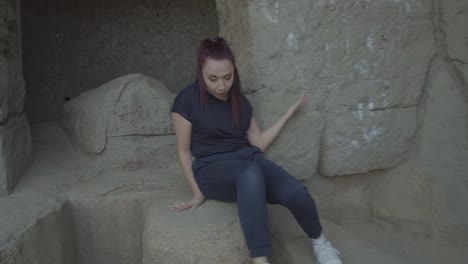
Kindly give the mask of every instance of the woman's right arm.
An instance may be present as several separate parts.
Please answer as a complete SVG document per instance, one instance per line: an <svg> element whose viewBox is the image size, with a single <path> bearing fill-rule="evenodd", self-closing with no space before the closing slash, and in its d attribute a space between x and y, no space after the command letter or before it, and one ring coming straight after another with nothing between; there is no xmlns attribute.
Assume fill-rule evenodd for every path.
<svg viewBox="0 0 468 264"><path fill-rule="evenodd" d="M192 159L190 151L191 137L191 131L192 127L191 123L184 118L180 115L176 113L171 113L172 121L176 136L177 155L184 174L187 181L193 194L193 198L186 202L182 202L173 204L170 208L176 211L182 211L190 208L193 209L199 206L203 202L204 198L202 193L199 188L197 183L196 183L192 169Z"/></svg>

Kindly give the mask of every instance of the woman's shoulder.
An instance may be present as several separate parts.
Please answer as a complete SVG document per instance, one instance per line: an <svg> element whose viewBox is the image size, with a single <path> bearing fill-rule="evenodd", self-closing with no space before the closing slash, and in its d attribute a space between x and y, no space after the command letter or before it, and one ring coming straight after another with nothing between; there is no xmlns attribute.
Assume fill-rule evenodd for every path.
<svg viewBox="0 0 468 264"><path fill-rule="evenodd" d="M193 83L187 86L178 92L177 97L186 99L190 99L197 98L198 94L198 86L196 82L193 82Z"/></svg>
<svg viewBox="0 0 468 264"><path fill-rule="evenodd" d="M196 104L193 103L197 101L197 99L196 101L198 94L198 89L196 83L194 83L184 88L180 91L178 93L174 100L172 107L172 112L178 113L191 123L191 119L193 108Z"/></svg>

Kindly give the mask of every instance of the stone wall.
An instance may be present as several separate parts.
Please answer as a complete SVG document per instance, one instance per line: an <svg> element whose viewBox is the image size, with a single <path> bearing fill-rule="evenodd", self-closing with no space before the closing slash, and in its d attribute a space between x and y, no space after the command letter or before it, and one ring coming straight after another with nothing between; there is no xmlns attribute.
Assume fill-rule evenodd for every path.
<svg viewBox="0 0 468 264"><path fill-rule="evenodd" d="M465 26L468 22L468 5L465 1L449 0L353 1L325 0L315 1L241 0L237 1L217 0L216 7L220 16L219 25L221 35L227 38L236 53L244 89L255 107L255 114L263 128L271 125L303 91L309 94L310 103L302 113L290 120L284 131L268 152L271 157L298 178L307 179L315 174L328 176L361 175L332 178L316 177L314 183L319 183L312 191L318 194L319 207L337 220L358 214L384 219L436 237L461 240L468 237L468 187L466 176L468 172L468 47ZM138 56L126 50L145 52L152 44L133 49L135 39L143 43L156 34L164 39L191 41L180 36L171 38L158 30L141 33L139 29L154 29L150 27L135 27L141 17L156 21L163 15L156 6L128 9L130 2L113 2L109 9L86 2L50 5L46 0L30 2L30 7L37 7L32 18L45 19L50 27L46 33L30 24L30 30L47 39L43 53L29 59L41 70L33 84L40 88L31 88L36 105L31 104L36 122L54 116L67 96L74 97L80 93L126 72L114 71L115 76L105 73L108 68L120 66L146 73L129 60ZM28 124L22 111L24 94L18 36L13 1L1 0L0 27L0 154L0 188L10 190L28 159L31 148ZM189 24L206 19L207 23L213 22L203 7L188 11L188 6L202 3L194 1L187 5L166 2L165 10L176 10L175 14L191 14L180 24ZM202 34L198 34L191 48L164 42L168 45L183 49L190 61L188 69L174 72L193 74L193 52ZM34 49L33 34L26 35L25 52ZM115 22L110 23L119 14L136 23ZM169 81L150 72L146 74L159 78L173 90ZM175 54L171 52L159 56L167 59ZM174 65L183 64L181 59L174 59ZM98 37L101 31L110 41ZM42 107L52 103L52 108ZM156 54L151 60L159 60ZM71 21L62 24L56 21Z"/></svg>
<svg viewBox="0 0 468 264"><path fill-rule="evenodd" d="M80 94L120 76L135 73L141 73L160 80L173 92L180 90L194 80L195 51L201 38L218 35L218 27L215 3L211 0L176 1L172 0L138 1L121 0L115 1L106 0L90 1L23 0L22 10L23 14L24 71L27 88L26 112L32 123L59 119L62 105L67 98L75 98Z"/></svg>
<svg viewBox="0 0 468 264"><path fill-rule="evenodd" d="M32 149L29 125L26 117L23 111L23 106L25 91L22 69L20 42L20 32L19 1L9 0L0 0L0 195L5 194L11 191L17 182L19 177L24 171L31 158Z"/></svg>
<svg viewBox="0 0 468 264"><path fill-rule="evenodd" d="M310 104L302 113L292 119L267 154L298 178L312 178L311 191L316 194L322 211L335 220L342 221L356 216L375 217L394 223L403 224L410 229L434 236L455 239L468 237L468 187L466 175L468 175L468 81L468 36L463 27L468 23L468 3L464 1L420 1L416 0L396 1L346 1L328 0L312 1L302 0L284 1L270 0L236 1L234 9L232 1L218 0L217 7L221 17L243 17L246 21L220 19L220 31L230 42L236 52L240 52L238 59L239 68L247 68L248 72L240 72L245 90L256 107L256 115L263 127L269 127L303 91L309 94ZM330 176L355 175L331 180L311 177L315 174Z"/></svg>
<svg viewBox="0 0 468 264"><path fill-rule="evenodd" d="M418 104L417 127L412 153L409 161L393 171L385 172L375 188L373 211L377 217L391 221L403 221L414 230L420 230L437 238L468 242L468 236L468 167L468 81L468 70L467 66L468 56L468 34L464 28L468 23L468 2L464 1L448 0L450 1L433 1L431 16L434 38L435 51L428 69L421 97Z"/></svg>
<svg viewBox="0 0 468 264"><path fill-rule="evenodd" d="M232 22L221 20L220 28L223 35L230 40L235 49L252 55L239 57L239 68L247 67L254 70L242 77L246 87L257 107L257 116L264 126L271 125L302 92L309 93L310 105L303 113L290 122L289 127L270 151L270 155L300 178L311 177L316 171L328 176L362 173L374 170L392 168L405 159L415 131L416 111L429 61L434 51L430 18L431 4L423 1L387 2L347 1L313 1L297 0L288 2L259 0L245 2L245 8L230 9L231 2L219 0L217 4L220 15L234 17L233 12L239 17L248 17L247 26L234 31ZM299 170L297 164L306 164L307 169ZM237 39L245 39L241 45Z"/></svg>

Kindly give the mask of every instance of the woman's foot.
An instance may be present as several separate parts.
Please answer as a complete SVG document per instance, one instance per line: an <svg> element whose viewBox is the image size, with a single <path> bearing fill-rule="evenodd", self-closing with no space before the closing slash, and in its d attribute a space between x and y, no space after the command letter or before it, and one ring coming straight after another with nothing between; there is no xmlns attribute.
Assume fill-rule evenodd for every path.
<svg viewBox="0 0 468 264"><path fill-rule="evenodd" d="M340 253L338 250L333 247L331 243L327 240L323 234L318 238L316 239L312 239L313 248L318 264L343 264L338 256Z"/></svg>
<svg viewBox="0 0 468 264"><path fill-rule="evenodd" d="M252 264L269 264L267 257L255 257L257 258L252 258Z"/></svg>

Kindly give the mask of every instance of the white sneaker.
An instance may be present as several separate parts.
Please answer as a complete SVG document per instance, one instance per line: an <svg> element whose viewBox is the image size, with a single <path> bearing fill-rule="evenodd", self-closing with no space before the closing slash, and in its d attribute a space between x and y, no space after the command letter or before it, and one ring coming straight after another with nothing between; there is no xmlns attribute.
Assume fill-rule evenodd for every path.
<svg viewBox="0 0 468 264"><path fill-rule="evenodd" d="M330 242L327 240L326 242L322 243L315 243L313 244L313 248L317 261L318 264L343 264L338 256L340 252L332 246Z"/></svg>

